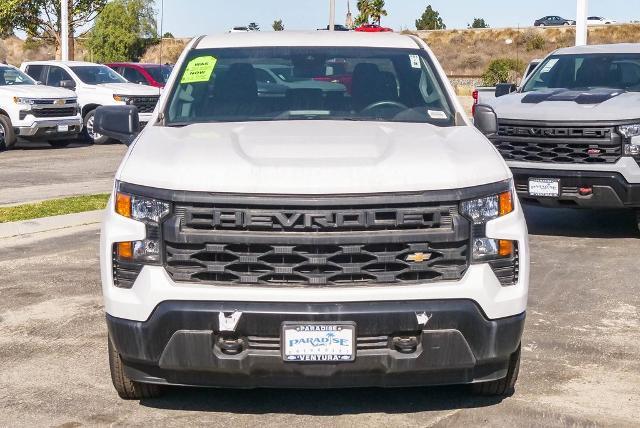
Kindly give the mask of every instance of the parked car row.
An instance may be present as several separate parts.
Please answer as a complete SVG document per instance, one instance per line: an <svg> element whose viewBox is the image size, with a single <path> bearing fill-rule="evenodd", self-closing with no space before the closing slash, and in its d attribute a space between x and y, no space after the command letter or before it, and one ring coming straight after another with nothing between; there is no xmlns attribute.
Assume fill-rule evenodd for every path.
<svg viewBox="0 0 640 428"><path fill-rule="evenodd" d="M545 16L545 17L538 19L534 22L534 26L538 27L553 26L565 26L576 25L576 21L563 18L559 16ZM617 21L609 18L598 16L589 16L587 19L587 25L603 25L616 24Z"/></svg>
<svg viewBox="0 0 640 428"><path fill-rule="evenodd" d="M102 145L109 139L94 131L94 114L97 107L107 105L132 105L137 106L143 126L150 117L159 98L160 92L171 72L171 67L166 65L118 63L109 66L85 62L34 61L23 63L20 69L9 65L0 65L0 148L12 148L18 140L43 140L55 147L65 147L80 135L93 143Z"/></svg>

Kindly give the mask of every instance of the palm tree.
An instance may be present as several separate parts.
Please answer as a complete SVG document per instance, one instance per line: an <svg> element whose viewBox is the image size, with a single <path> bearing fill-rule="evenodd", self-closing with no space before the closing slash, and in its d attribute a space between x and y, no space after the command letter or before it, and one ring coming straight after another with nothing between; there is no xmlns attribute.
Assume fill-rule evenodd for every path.
<svg viewBox="0 0 640 428"><path fill-rule="evenodd" d="M380 25L382 16L387 16L388 14L386 10L384 9L385 5L385 0L373 0L369 2L370 6L369 7L369 11L370 15L374 22Z"/></svg>

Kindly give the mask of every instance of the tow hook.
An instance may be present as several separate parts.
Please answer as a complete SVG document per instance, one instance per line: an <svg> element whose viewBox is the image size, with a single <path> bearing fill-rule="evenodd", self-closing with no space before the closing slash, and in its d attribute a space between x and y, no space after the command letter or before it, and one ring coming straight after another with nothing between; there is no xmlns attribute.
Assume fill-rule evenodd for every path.
<svg viewBox="0 0 640 428"><path fill-rule="evenodd" d="M394 337L392 341L393 347L396 350L401 353L406 354L414 353L417 349L418 345L418 338L415 336L410 336L406 337Z"/></svg>
<svg viewBox="0 0 640 428"><path fill-rule="evenodd" d="M231 335L223 334L218 337L217 341L217 345L223 354L230 355L237 355L241 353L244 349L244 338L238 338L235 334Z"/></svg>

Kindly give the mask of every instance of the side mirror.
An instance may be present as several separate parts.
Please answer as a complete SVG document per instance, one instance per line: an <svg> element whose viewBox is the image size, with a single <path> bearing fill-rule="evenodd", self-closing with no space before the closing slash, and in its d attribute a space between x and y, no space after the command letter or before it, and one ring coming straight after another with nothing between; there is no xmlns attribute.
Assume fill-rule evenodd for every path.
<svg viewBox="0 0 640 428"><path fill-rule="evenodd" d="M510 94L511 93L516 91L518 87L514 84L510 83L500 83L496 85L495 93L495 97L499 97Z"/></svg>
<svg viewBox="0 0 640 428"><path fill-rule="evenodd" d="M75 90L76 86L74 81L70 80L61 80L59 86L62 88L73 90Z"/></svg>
<svg viewBox="0 0 640 428"><path fill-rule="evenodd" d="M37 85L43 85L43 82L39 80L36 80L35 83Z"/></svg>
<svg viewBox="0 0 640 428"><path fill-rule="evenodd" d="M94 132L122 142L127 146L131 144L139 132L140 126L138 109L134 106L101 106L96 109L94 117Z"/></svg>
<svg viewBox="0 0 640 428"><path fill-rule="evenodd" d="M497 116L492 108L486 105L481 104L476 106L474 116L474 125L486 136L492 135L497 133L498 128L497 121Z"/></svg>

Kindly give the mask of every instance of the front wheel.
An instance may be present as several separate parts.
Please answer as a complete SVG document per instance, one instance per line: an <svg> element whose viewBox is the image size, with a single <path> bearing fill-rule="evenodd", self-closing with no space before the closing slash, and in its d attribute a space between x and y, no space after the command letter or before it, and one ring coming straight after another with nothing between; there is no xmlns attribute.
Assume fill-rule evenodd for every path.
<svg viewBox="0 0 640 428"><path fill-rule="evenodd" d="M84 122L84 135L91 143L99 145L105 144L109 141L109 137L96 133L94 130L94 123L95 109L85 115Z"/></svg>
<svg viewBox="0 0 640 428"><path fill-rule="evenodd" d="M138 400L156 398L162 395L163 391L162 387L158 385L141 383L131 380L125 373L122 358L113 345L110 339L108 339L108 351L110 372L113 385L121 399L134 400Z"/></svg>
<svg viewBox="0 0 640 428"><path fill-rule="evenodd" d="M10 119L8 116L0 114L0 150L5 149L11 149L15 144L17 139Z"/></svg>
<svg viewBox="0 0 640 428"><path fill-rule="evenodd" d="M519 345L517 350L511 355L508 368L507 374L505 378L487 382L472 384L473 392L479 395L492 396L508 396L513 394L516 382L519 374L521 351L521 346Z"/></svg>

